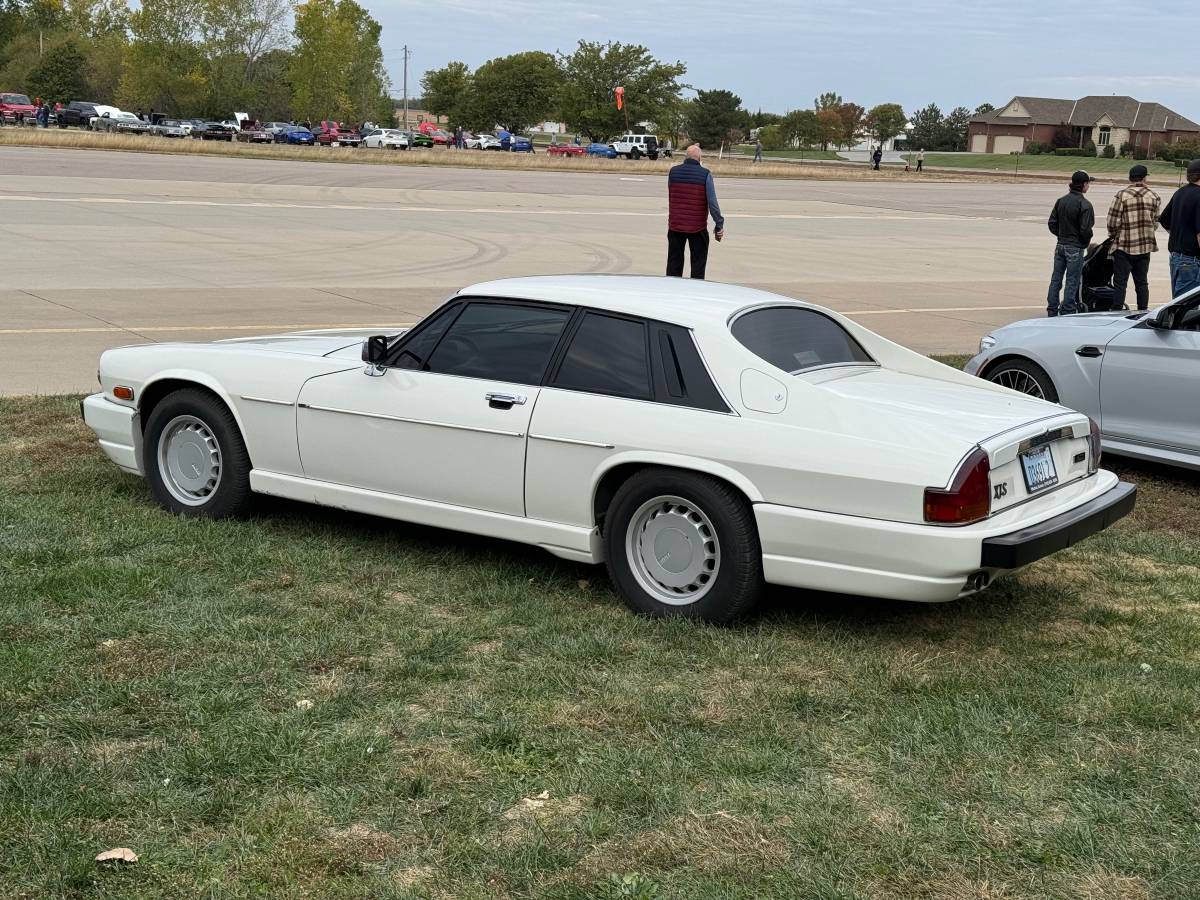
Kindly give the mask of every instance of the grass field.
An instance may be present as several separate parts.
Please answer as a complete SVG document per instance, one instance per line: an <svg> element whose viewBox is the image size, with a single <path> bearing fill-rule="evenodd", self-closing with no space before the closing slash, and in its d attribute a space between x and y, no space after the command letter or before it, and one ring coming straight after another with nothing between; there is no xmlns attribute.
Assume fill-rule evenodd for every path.
<svg viewBox="0 0 1200 900"><path fill-rule="evenodd" d="M925 166L939 168L962 168L982 170L992 170L1011 173L1015 171L1030 173L1060 172L1067 175L1078 169L1084 169L1094 175L1112 175L1127 176L1129 169L1139 163L1147 166L1152 182L1173 185L1180 181L1182 170L1167 162L1061 156L1050 154L1031 155L991 154L959 154L927 152L925 156ZM904 153L914 168L916 164L916 153Z"/></svg>
<svg viewBox="0 0 1200 900"><path fill-rule="evenodd" d="M1188 898L1200 882L1198 703L1200 659L1200 489L1195 478L1148 467L1121 467L1142 489L1138 511L1118 526L969 600L934 607L779 591L755 621L729 630L633 618L612 594L602 571L564 563L531 549L316 508L269 502L252 521L203 522L171 518L153 505L140 479L117 473L79 420L76 398L0 399L0 897L657 898ZM127 846L141 856L135 865L93 862L98 851Z"/></svg>
<svg viewBox="0 0 1200 900"><path fill-rule="evenodd" d="M809 149L805 150L763 150L764 159L777 158L787 159L806 160L836 161L845 162L836 151L828 151ZM741 145L739 149L752 157L754 153L754 145Z"/></svg>
<svg viewBox="0 0 1200 900"><path fill-rule="evenodd" d="M663 175L681 158L637 161L622 159L550 157L546 152L527 154L473 151L456 151L440 148L399 151L358 148L330 148L232 143L90 132L73 129L40 129L20 127L0 127L0 150L5 146L29 146L68 149L114 150L190 156L224 156L250 159L331 162L399 166L433 166L456 168L567 171L629 175ZM720 175L741 177L834 180L859 179L908 179L916 176L893 169L882 172L871 172L867 167L851 164L801 167L788 163L754 163L741 158L719 160L714 153L705 157L704 164ZM940 181L1011 181L1011 177L965 172L937 176Z"/></svg>

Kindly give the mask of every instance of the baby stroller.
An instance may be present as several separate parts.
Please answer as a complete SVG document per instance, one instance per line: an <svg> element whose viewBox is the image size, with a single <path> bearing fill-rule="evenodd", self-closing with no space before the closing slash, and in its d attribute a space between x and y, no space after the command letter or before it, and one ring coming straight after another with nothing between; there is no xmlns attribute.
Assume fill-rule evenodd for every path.
<svg viewBox="0 0 1200 900"><path fill-rule="evenodd" d="M1085 256L1082 271L1081 301L1083 310L1087 312L1106 312L1114 309L1115 295L1113 284L1114 269L1109 252L1112 245L1112 237L1099 244L1090 246Z"/></svg>

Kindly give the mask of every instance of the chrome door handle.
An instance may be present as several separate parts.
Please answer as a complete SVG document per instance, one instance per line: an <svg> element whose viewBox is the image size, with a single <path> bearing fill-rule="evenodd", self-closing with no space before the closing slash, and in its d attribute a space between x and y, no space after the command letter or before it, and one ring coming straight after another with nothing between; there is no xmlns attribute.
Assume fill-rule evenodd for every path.
<svg viewBox="0 0 1200 900"><path fill-rule="evenodd" d="M1090 345L1085 345L1078 348L1075 352L1077 356L1088 358L1097 358L1102 356L1103 351L1098 347Z"/></svg>
<svg viewBox="0 0 1200 900"><path fill-rule="evenodd" d="M527 397L523 395L510 394L506 393L488 392L485 397L490 407L498 409L510 409L515 405L524 405L527 401Z"/></svg>

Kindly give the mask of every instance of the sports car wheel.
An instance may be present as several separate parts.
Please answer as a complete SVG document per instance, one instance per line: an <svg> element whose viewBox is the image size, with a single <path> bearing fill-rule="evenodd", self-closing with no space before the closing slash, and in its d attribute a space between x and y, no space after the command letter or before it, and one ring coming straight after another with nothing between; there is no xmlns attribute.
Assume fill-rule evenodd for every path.
<svg viewBox="0 0 1200 900"><path fill-rule="evenodd" d="M607 512L603 528L608 570L619 593L635 612L656 617L679 616L723 624L741 617L755 605L763 589L761 550L754 518L746 499L727 484L700 474L652 468L638 473L620 487Z"/></svg>
<svg viewBox="0 0 1200 900"><path fill-rule="evenodd" d="M181 515L220 518L238 514L246 508L250 498L249 475L251 466L244 442L233 416L221 402L211 395L197 389L183 389L168 395L153 410L147 422L144 438L146 476L151 492L164 508Z"/></svg>
<svg viewBox="0 0 1200 900"><path fill-rule="evenodd" d="M1044 369L1034 363L1020 359L1006 360L989 371L987 377L989 381L1022 393L1057 404L1059 398L1054 383Z"/></svg>

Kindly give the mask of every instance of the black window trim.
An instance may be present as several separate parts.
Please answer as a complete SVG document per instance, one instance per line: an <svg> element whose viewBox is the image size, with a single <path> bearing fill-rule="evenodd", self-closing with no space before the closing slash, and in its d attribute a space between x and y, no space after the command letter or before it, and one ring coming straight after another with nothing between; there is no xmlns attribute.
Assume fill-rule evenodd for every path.
<svg viewBox="0 0 1200 900"><path fill-rule="evenodd" d="M881 365L839 321L824 310L811 306L798 303L789 303L767 302L744 308L735 312L728 318L727 323L731 338L741 347L766 364L790 376L806 375L824 370L849 367L860 367L881 368ZM732 330L733 326L737 320L750 313L761 311L766 309L797 309L819 315L827 319L834 325L868 358L869 362L845 362L827 363L790 371L784 370L757 354L734 336Z"/></svg>

